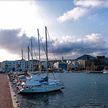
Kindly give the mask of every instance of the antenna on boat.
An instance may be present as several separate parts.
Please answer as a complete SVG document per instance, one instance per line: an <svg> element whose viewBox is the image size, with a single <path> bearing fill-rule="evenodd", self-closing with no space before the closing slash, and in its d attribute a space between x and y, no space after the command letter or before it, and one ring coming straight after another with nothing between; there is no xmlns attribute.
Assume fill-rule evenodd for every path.
<svg viewBox="0 0 108 108"><path fill-rule="evenodd" d="M40 37L39 30L38 28L37 30L38 38L38 42L39 54L39 70L41 73L41 69L40 56L40 40L39 35Z"/></svg>
<svg viewBox="0 0 108 108"><path fill-rule="evenodd" d="M47 37L47 27L45 25L45 32L46 44L46 66L47 76L48 78L48 50Z"/></svg>

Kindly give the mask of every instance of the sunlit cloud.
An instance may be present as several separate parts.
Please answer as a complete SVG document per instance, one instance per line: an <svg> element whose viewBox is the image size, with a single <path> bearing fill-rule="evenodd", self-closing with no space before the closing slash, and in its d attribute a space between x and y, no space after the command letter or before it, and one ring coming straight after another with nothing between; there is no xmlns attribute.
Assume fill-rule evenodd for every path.
<svg viewBox="0 0 108 108"><path fill-rule="evenodd" d="M86 14L88 11L88 9L80 7L77 7L65 13L64 14L64 15L59 17L57 20L60 22L64 22L68 20L74 20L74 21L79 19L81 17L85 15L86 15Z"/></svg>
<svg viewBox="0 0 108 108"><path fill-rule="evenodd" d="M50 23L46 20L48 20L48 16L44 14L44 10L43 8L39 6L37 2L33 0L29 1L31 0L27 0L23 1L0 1L0 29L16 29L21 28L22 30L22 32L26 32L27 34L32 35L36 33L36 28L43 27L44 25Z"/></svg>
<svg viewBox="0 0 108 108"><path fill-rule="evenodd" d="M69 21L70 20L75 21L87 15L88 14L90 14L88 13L94 9L102 8L103 7L107 7L108 9L108 1L106 0L74 0L74 5L76 6L72 9L66 12L62 15L57 18L58 21L61 22Z"/></svg>
<svg viewBox="0 0 108 108"><path fill-rule="evenodd" d="M89 7L93 8L98 7L108 7L108 1L106 0L74 0L74 2L76 6Z"/></svg>

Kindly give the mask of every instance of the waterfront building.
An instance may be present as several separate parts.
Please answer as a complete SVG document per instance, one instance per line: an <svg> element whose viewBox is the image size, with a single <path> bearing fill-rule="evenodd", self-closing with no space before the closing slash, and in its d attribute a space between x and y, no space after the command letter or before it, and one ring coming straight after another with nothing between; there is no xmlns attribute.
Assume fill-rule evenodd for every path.
<svg viewBox="0 0 108 108"><path fill-rule="evenodd" d="M19 72L27 70L27 61L23 59L21 60L17 60L13 62L14 64L13 65L15 69L15 71L18 71ZM14 70L13 69L13 71L14 71Z"/></svg>
<svg viewBox="0 0 108 108"><path fill-rule="evenodd" d="M59 69L63 70L67 70L67 63L65 62L59 62L59 67L58 65Z"/></svg>
<svg viewBox="0 0 108 108"><path fill-rule="evenodd" d="M20 72L28 70L29 71L36 71L38 66L38 61L36 60L31 60L27 61L23 59L22 60L8 61L3 61L1 64L1 68L3 72Z"/></svg>
<svg viewBox="0 0 108 108"><path fill-rule="evenodd" d="M39 61L37 60L31 60L27 61L27 70L32 72L33 71L38 71L38 66L39 68L38 64L39 66Z"/></svg>
<svg viewBox="0 0 108 108"><path fill-rule="evenodd" d="M5 60L7 61L3 61L1 65L1 67L3 72L8 72L14 70L15 70L15 66L13 65L14 63L14 61L9 61Z"/></svg>
<svg viewBox="0 0 108 108"><path fill-rule="evenodd" d="M12 72L10 71L14 72L16 72L19 71L17 72L23 71L27 69L27 64L26 60L17 60L15 61L3 61L2 64L2 71L5 72Z"/></svg>
<svg viewBox="0 0 108 108"><path fill-rule="evenodd" d="M104 56L99 56L95 57L88 55L84 55L80 57L75 60L79 62L79 68L78 66L79 69L77 70L83 70L96 71L102 71L104 69L108 69L108 58L107 58Z"/></svg>
<svg viewBox="0 0 108 108"><path fill-rule="evenodd" d="M41 70L44 71L45 71L47 66L46 61L41 61L41 68L42 66ZM53 61L48 61L48 67L49 71L51 67L52 68L54 66Z"/></svg>
<svg viewBox="0 0 108 108"><path fill-rule="evenodd" d="M68 64L68 68L70 69L67 70L71 69L69 70L73 70L77 71L79 66L79 63L75 60L73 60L73 62L72 60L70 64Z"/></svg>
<svg viewBox="0 0 108 108"><path fill-rule="evenodd" d="M83 55L83 56L76 58L78 59L73 60L69 59L71 60L63 60L65 59L59 60L50 60L48 63L48 69L52 71L53 70L69 70L69 71L73 70L78 71L82 70L93 71L99 71L104 69L108 70L108 58L104 57L106 56L101 56L93 57L89 55ZM0 63L0 71L3 72L21 72L27 70L30 72L37 71L39 70L39 60L32 60L26 61L28 60L20 59L22 60L8 61L4 61ZM41 61L41 70L44 71L46 70L46 63L45 61Z"/></svg>
<svg viewBox="0 0 108 108"><path fill-rule="evenodd" d="M108 69L108 58L107 58L104 56L97 56L95 60L96 71L97 70L99 70Z"/></svg>
<svg viewBox="0 0 108 108"><path fill-rule="evenodd" d="M94 62L96 58L92 56L88 55L84 55L82 56L77 58L76 60L79 64L78 70L91 70L94 64Z"/></svg>

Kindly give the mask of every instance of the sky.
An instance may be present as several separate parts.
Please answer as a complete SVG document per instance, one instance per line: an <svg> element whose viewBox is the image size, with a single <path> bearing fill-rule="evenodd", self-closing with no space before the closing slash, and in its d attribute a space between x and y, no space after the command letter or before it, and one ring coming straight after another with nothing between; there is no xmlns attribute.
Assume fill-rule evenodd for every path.
<svg viewBox="0 0 108 108"><path fill-rule="evenodd" d="M6 1L8 0L4 1L0 1L0 61L9 60L16 60L21 59L21 49L23 49L24 53L24 58L27 59L27 46L30 45L30 39L32 38L33 42L34 58L38 59L38 42L37 29L38 27L40 32L41 54L41 59L45 58L44 48L45 44L45 36L44 29L46 25L48 29L48 42L49 58L52 59L61 59L63 55L64 59L74 59L84 54L89 54L93 56L106 55L104 56L108 57L108 29L107 31L108 25L108 0L22 0L18 0L14 1L12 0Z"/></svg>

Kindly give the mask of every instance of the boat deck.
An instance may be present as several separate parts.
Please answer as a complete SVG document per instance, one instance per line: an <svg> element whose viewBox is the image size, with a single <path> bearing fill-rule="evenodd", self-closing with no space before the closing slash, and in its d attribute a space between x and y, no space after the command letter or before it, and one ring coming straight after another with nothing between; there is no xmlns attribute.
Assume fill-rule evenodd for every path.
<svg viewBox="0 0 108 108"><path fill-rule="evenodd" d="M9 82L8 78L6 74L0 74L0 108L14 108L13 105L11 95L9 86Z"/></svg>

